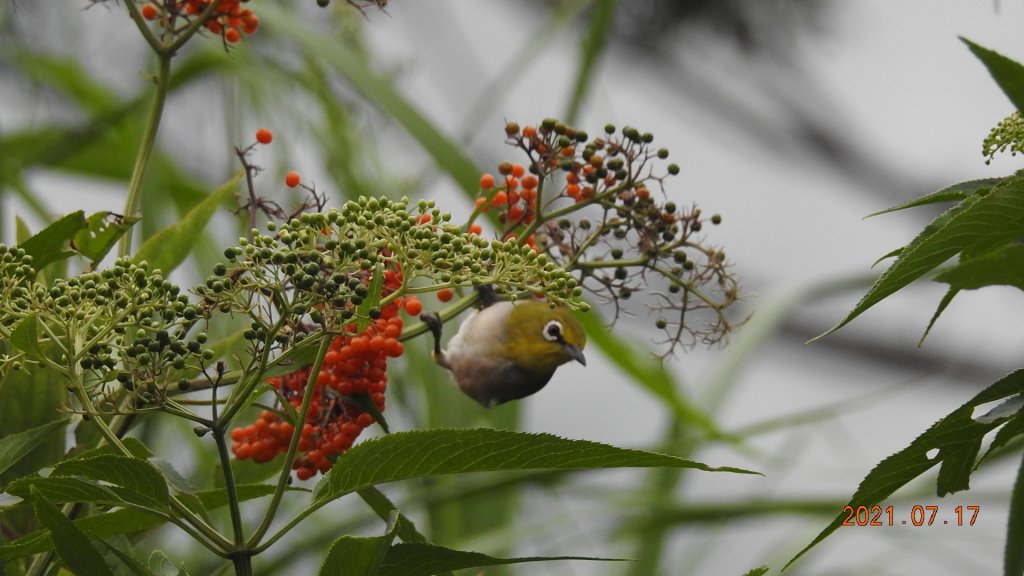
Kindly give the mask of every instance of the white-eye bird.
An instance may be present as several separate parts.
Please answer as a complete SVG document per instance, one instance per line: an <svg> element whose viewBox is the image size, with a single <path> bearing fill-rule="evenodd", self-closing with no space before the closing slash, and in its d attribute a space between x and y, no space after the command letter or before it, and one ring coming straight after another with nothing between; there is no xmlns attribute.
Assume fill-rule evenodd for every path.
<svg viewBox="0 0 1024 576"><path fill-rule="evenodd" d="M422 316L434 336L433 361L451 372L456 383L463 392L487 408L534 394L547 384L559 366L573 360L587 364L582 352L586 339L584 329L568 311L535 301L499 301L474 312L464 321L444 351L440 344L441 322L437 316Z"/></svg>

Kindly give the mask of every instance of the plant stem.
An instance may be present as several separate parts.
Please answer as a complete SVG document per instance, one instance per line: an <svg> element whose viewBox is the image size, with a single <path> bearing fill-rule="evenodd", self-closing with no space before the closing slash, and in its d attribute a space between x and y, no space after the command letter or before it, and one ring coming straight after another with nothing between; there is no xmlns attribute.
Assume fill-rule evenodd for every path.
<svg viewBox="0 0 1024 576"><path fill-rule="evenodd" d="M301 407L296 422L295 429L290 442L274 494L262 521L247 543L251 547L257 546L270 527L287 486L291 471L291 464L295 457L307 416L309 412L319 373L333 337L328 334L324 334L314 361L309 370L309 374L305 388Z"/></svg>
<svg viewBox="0 0 1024 576"><path fill-rule="evenodd" d="M155 78L156 90L134 166L123 213L127 217L134 216L140 208L142 195L141 190L146 168L152 154L169 88L170 66L172 54L168 53L158 52L159 69ZM127 257L131 252L131 245L132 233L126 233L120 239L118 257Z"/></svg>

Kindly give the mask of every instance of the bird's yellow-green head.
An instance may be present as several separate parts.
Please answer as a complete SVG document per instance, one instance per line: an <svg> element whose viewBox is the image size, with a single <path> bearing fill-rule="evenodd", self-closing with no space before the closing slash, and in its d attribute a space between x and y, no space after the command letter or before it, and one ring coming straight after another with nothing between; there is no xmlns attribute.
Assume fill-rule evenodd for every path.
<svg viewBox="0 0 1024 576"><path fill-rule="evenodd" d="M566 310L538 302L529 301L518 303L514 305L506 320L507 335L503 344L503 354L523 369L540 374L552 373L559 365L575 360L585 365L586 361L582 351L586 343L586 338L583 326Z"/></svg>

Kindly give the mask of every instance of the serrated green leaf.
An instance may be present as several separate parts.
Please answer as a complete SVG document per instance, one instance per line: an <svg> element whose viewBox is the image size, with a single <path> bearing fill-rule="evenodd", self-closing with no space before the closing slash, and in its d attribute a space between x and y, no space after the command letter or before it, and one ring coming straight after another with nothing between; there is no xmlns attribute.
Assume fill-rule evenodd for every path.
<svg viewBox="0 0 1024 576"><path fill-rule="evenodd" d="M584 440L572 440L550 435L491 429L438 429L394 433L361 443L339 456L332 469L314 490L314 505L318 506L352 492L382 483L419 477L481 471L548 469L591 469L637 467L668 467L755 474L749 471L730 467L714 468L702 463L657 453L621 448Z"/></svg>
<svg viewBox="0 0 1024 576"><path fill-rule="evenodd" d="M397 513L396 534L403 542L427 542L426 537L417 530L413 522L399 512L397 508L387 496L374 487L358 490L360 496L381 519L387 521L392 515Z"/></svg>
<svg viewBox="0 0 1024 576"><path fill-rule="evenodd" d="M46 441L55 433L62 430L67 424L68 420L58 420L18 433L7 435L0 439L0 476L30 453L35 448Z"/></svg>
<svg viewBox="0 0 1024 576"><path fill-rule="evenodd" d="M936 487L937 495L941 497L954 492L967 489L983 437L993 429L1007 422L1007 418L979 421L972 419L974 407L1024 393L1024 370L1018 370L991 385L966 403L934 424L907 447L883 460L870 471L848 502L850 506L871 506L881 501L937 464L941 465ZM802 550L787 563L788 567L841 526L845 516L841 508L835 519ZM1018 413L1009 422L1013 422L1024 417ZM934 450L938 451L933 458L928 458L928 453Z"/></svg>
<svg viewBox="0 0 1024 576"><path fill-rule="evenodd" d="M391 545L395 538L398 513L394 511L389 515L387 527L384 535L375 537L361 537L343 536L333 542L319 572L320 576L377 576Z"/></svg>
<svg viewBox="0 0 1024 576"><path fill-rule="evenodd" d="M1017 175L1005 179L988 193L972 195L938 217L901 251L896 261L882 274L849 314L839 323L812 341L834 332L882 300L926 274L959 253L976 254L1013 240L1024 230L1024 177Z"/></svg>
<svg viewBox="0 0 1024 576"><path fill-rule="evenodd" d="M131 503L161 510L169 506L169 491L166 479L156 467L147 461L120 455L102 455L96 457L67 460L54 468L50 478L78 476L114 485L126 489L121 494L129 494Z"/></svg>
<svg viewBox="0 0 1024 576"><path fill-rule="evenodd" d="M1008 285L1024 290L1024 245L1010 244L995 249L984 254L960 261L957 265L938 274L934 279L950 285L951 289L970 290L995 285Z"/></svg>
<svg viewBox="0 0 1024 576"><path fill-rule="evenodd" d="M947 187L930 194L912 200L868 215L864 219L903 210L938 203L961 201L971 195L988 189L998 184L1005 179L1001 178L995 178L979 179L962 182Z"/></svg>
<svg viewBox="0 0 1024 576"><path fill-rule="evenodd" d="M71 247L94 263L103 259L123 235L129 232L134 224L141 219L137 217L127 217L108 211L92 213L86 220L87 226L75 234L71 240Z"/></svg>
<svg viewBox="0 0 1024 576"><path fill-rule="evenodd" d="M330 547L327 556L322 564L318 573L322 576L334 575L341 576L375 576L379 573L380 565L390 543L387 536L363 537L344 536L334 541Z"/></svg>
<svg viewBox="0 0 1024 576"><path fill-rule="evenodd" d="M965 43L973 54L981 60L999 86L1018 110L1024 112L1024 66L1017 62L989 49L983 47L961 36L960 40Z"/></svg>
<svg viewBox="0 0 1024 576"><path fill-rule="evenodd" d="M95 539L138 532L158 526L165 522L164 518L151 512L134 508L123 508L102 514L84 517L74 521L81 531ZM49 497L49 493L55 493L62 498L59 502L96 501L91 495L96 493L96 485L75 478L59 478L40 485L40 491ZM49 532L37 531L0 546L0 561L7 561L39 553L52 548ZM274 485L238 485L235 490L240 502L267 496L275 493ZM226 506L228 498L225 491L221 489L196 492L196 496L207 509L214 509ZM21 489L31 484L30 479L19 479L18 496L29 496L29 488ZM92 494L80 497L76 496L78 489L88 489ZM107 493L113 503L118 498L108 490ZM308 491L300 488L288 488L295 491ZM54 484L65 485L62 489L55 488Z"/></svg>
<svg viewBox="0 0 1024 576"><path fill-rule="evenodd" d="M12 331L10 339L10 344L15 348L23 352L31 359L35 361L41 362L46 360L46 355L42 347L39 342L38 327L38 314L32 313L21 319Z"/></svg>
<svg viewBox="0 0 1024 576"><path fill-rule="evenodd" d="M769 572L769 566L760 566L762 567L754 568L747 572L744 576L763 576Z"/></svg>
<svg viewBox="0 0 1024 576"><path fill-rule="evenodd" d="M117 544L101 540L99 541L105 548L109 555L115 556L126 568L129 572L135 576L154 576L152 571L132 554L131 543L122 536L114 539Z"/></svg>
<svg viewBox="0 0 1024 576"><path fill-rule="evenodd" d="M918 346L921 346L934 326L938 319L952 301L954 297L958 294L959 290L952 288L950 288L943 297L932 316L921 337L918 342Z"/></svg>
<svg viewBox="0 0 1024 576"><path fill-rule="evenodd" d="M43 477L31 476L17 479L9 483L5 489L7 493L23 498L28 499L33 489L43 494L48 500L57 504L62 504L72 502L87 502L105 506L123 506L129 504L134 504L130 493L118 487L103 485L95 481L80 478L64 477Z"/></svg>
<svg viewBox="0 0 1024 576"><path fill-rule="evenodd" d="M389 549L385 560L376 576L431 576L440 572L471 568L540 562L573 560L594 561L621 561L621 559L575 556L532 557L502 558L476 552L462 551L425 543L399 543Z"/></svg>
<svg viewBox="0 0 1024 576"><path fill-rule="evenodd" d="M51 263L61 260L74 254L65 249L69 241L81 230L85 228L87 224L83 211L76 211L61 218L17 245L33 258L33 266L37 271Z"/></svg>
<svg viewBox="0 0 1024 576"><path fill-rule="evenodd" d="M101 576L106 575L114 576L112 572L99 553L92 545L87 536L82 532L55 506L51 503L39 492L33 488L31 496L35 513L41 525L50 531L56 553L70 570L75 573Z"/></svg>
<svg viewBox="0 0 1024 576"><path fill-rule="evenodd" d="M216 190L194 207L179 221L155 233L143 243L133 257L133 262L147 261L152 269L159 269L166 275L176 268L190 254L192 247L215 212L219 208L232 197L244 173L240 173Z"/></svg>

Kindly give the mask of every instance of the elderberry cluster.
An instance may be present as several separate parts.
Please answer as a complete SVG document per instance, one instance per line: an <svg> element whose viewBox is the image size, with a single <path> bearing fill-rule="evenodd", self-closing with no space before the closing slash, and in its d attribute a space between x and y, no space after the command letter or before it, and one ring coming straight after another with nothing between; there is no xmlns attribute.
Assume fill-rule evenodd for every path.
<svg viewBox="0 0 1024 576"><path fill-rule="evenodd" d="M527 155L527 165L505 162L498 166L499 179L487 173L481 179L481 196L477 201L478 213L496 213L503 238L520 239L572 274L581 287L615 305L616 319L634 294L645 291L653 295L646 302L656 327L664 331L669 354L681 345L718 343L732 329L724 310L739 300L738 283L729 270L725 252L705 242L702 235L707 224L721 224L721 215L705 216L699 207L682 208L666 191L665 181L681 171L676 163L663 164L670 155L667 149L653 147L654 135L629 127L606 126L602 135L595 137L564 123L548 119L535 126L505 125L507 142Z"/></svg>
<svg viewBox="0 0 1024 576"><path fill-rule="evenodd" d="M54 369L66 376L69 382L79 383L99 411L123 411L120 392L127 392L134 408L163 405L169 388L188 389L188 376L196 372L213 357L213 352L203 348L205 334L188 335L204 315L180 289L146 264L119 259L112 268L55 281L48 287L34 280L36 272L24 250L0 245L0 289L4 297L2 313L4 336L18 351L0 358L0 363L15 369L29 363ZM14 331L20 329L39 336L35 346L23 346Z"/></svg>

